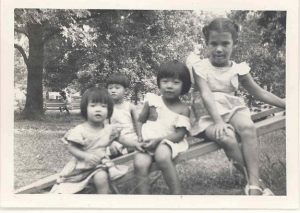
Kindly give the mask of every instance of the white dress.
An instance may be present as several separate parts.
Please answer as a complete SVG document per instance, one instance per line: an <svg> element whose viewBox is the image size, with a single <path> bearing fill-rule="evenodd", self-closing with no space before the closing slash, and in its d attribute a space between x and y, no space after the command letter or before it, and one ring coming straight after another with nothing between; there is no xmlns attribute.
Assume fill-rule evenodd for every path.
<svg viewBox="0 0 300 213"><path fill-rule="evenodd" d="M190 71L191 75L193 75L192 70L194 70L195 74L205 80L213 94L217 109L219 113L222 117L225 122L229 122L233 115L238 111L247 114L247 116L251 117L250 110L246 106L243 99L240 97L235 96L235 93L238 89L238 75L245 75L249 73L250 69L247 63L243 62L239 64L232 61L232 66L228 67L216 67L212 65L208 59L201 59L195 55L190 55L187 61L187 65ZM196 135L202 132L209 126L215 122L213 120L206 110L201 97L197 90L194 94L194 99L192 108L198 120L191 130L191 135Z"/></svg>
<svg viewBox="0 0 300 213"><path fill-rule="evenodd" d="M149 107L155 107L157 114L157 120L154 121L148 120L143 124L142 129L142 136L144 141L150 140L155 138L162 137L162 138L175 132L176 128L180 127L184 127L188 132L191 127L190 122L188 117L178 114L170 110L164 103L161 96L158 96L152 93L148 93L145 97L145 101L148 101ZM185 137L183 140L177 143L165 139L160 143L165 143L169 145L172 151L172 158L174 159L178 154L187 150L188 148L188 143Z"/></svg>

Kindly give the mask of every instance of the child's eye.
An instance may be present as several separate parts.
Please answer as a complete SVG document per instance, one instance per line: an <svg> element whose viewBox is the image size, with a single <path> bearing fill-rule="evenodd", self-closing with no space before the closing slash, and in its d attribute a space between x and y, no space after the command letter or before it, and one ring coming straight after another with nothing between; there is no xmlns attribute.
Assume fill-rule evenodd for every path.
<svg viewBox="0 0 300 213"><path fill-rule="evenodd" d="M101 107L106 108L107 108L107 104L101 104Z"/></svg>
<svg viewBox="0 0 300 213"><path fill-rule="evenodd" d="M231 43L227 42L223 42L222 44L223 46L227 46Z"/></svg>
<svg viewBox="0 0 300 213"><path fill-rule="evenodd" d="M210 42L209 44L212 46L217 46L217 42Z"/></svg>

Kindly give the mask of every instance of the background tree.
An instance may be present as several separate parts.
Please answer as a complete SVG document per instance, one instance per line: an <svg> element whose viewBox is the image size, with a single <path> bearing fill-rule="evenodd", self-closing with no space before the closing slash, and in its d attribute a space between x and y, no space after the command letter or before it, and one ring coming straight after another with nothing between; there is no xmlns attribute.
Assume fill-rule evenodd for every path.
<svg viewBox="0 0 300 213"><path fill-rule="evenodd" d="M22 77L27 69L27 96L24 114L29 118L39 117L43 112L43 87L55 91L68 87L76 91L83 91L87 88L95 85L104 86L106 78L113 73L125 73L131 79L129 98L136 103L146 91L156 91L155 73L159 64L165 60L176 59L184 61L187 55L198 45L200 58L206 57L204 40L201 31L202 27L216 17L215 13L202 11L134 10L63 10L15 9L15 82L25 82ZM245 61L249 63L252 68L252 74L259 84L278 95L284 97L285 85L285 12L277 11L230 11L227 15L242 26L239 39L239 44L233 54L233 59L238 62ZM24 42L24 38L28 38L28 42ZM21 55L24 60L20 60Z"/></svg>
<svg viewBox="0 0 300 213"><path fill-rule="evenodd" d="M20 34L25 35L28 39L28 49L20 43L15 43L14 47L19 51L23 58L27 69L27 90L25 107L22 114L27 118L33 119L38 117L43 114L43 74L45 54L45 45L50 38L58 33L66 26L76 25L76 21L75 18L82 18L89 15L88 11L82 10L67 10L27 9L15 9L15 34Z"/></svg>

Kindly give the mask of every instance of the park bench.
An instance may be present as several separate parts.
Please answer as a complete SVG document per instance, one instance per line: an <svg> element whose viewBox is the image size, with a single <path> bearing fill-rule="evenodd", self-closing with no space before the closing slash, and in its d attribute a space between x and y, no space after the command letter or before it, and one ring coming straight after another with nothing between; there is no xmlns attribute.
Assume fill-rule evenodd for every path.
<svg viewBox="0 0 300 213"><path fill-rule="evenodd" d="M252 115L252 119L255 123L255 126L257 130L257 135L261 136L268 133L285 128L285 113L282 109L276 108L271 108ZM197 158L203 155L220 149L220 147L217 143L209 141L205 141L204 139L193 138L193 142L190 146L189 150L185 152L180 154L175 160L175 164L182 162L185 162L191 159ZM58 176L58 173L50 176L46 177L26 186L20 188L15 191L16 194L26 194L47 193L55 183ZM129 170L127 174L121 178L114 181L112 185L113 191L116 193L120 193L118 187L119 186L123 185L129 181L134 179L133 163L132 162L135 153L129 153L131 154L124 155L114 159L115 164L124 164L129 166ZM159 170L158 169L154 162L151 168L151 172Z"/></svg>
<svg viewBox="0 0 300 213"><path fill-rule="evenodd" d="M47 110L60 110L60 108L62 108L66 105L63 101L57 100L53 100L55 101L45 101L44 105L44 109ZM71 104L68 105L70 110L80 109L80 99L78 100L73 100L72 99Z"/></svg>

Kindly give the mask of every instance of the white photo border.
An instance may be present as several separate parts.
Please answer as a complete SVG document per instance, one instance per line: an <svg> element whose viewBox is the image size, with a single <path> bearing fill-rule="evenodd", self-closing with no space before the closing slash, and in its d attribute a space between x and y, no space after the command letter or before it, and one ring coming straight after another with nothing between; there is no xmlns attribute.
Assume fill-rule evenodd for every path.
<svg viewBox="0 0 300 213"><path fill-rule="evenodd" d="M1 206L16 208L76 208L127 209L210 209L295 209L299 208L299 113L299 45L298 0L279 1L273 0L228 0L221 2L217 0L163 0L128 0L124 1L110 0L93 0L89 1L73 0L62 0L58 1L48 0L17 0L13 1L1 0L1 7L1 109L1 196ZM287 185L287 196L223 196L185 195L181 196L161 195L88 195L18 194L14 194L13 179L14 181L13 164L13 96L14 50L13 46L14 30L14 8L38 8L83 9L146 9L155 10L159 9L192 10L280 10L287 11L286 64L286 100L287 104L286 117L286 145Z"/></svg>

